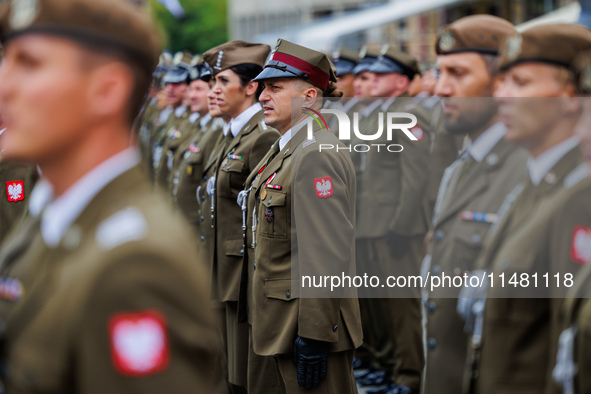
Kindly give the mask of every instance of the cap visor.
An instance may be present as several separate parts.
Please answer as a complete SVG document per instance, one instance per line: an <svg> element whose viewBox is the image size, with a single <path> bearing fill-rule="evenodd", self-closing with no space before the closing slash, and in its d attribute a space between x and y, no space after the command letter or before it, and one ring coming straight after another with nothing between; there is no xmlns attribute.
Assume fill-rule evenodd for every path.
<svg viewBox="0 0 591 394"><path fill-rule="evenodd" d="M187 72L183 72L173 71L165 75L163 79L164 84L165 83L178 83L185 82L188 78L189 76Z"/></svg>
<svg viewBox="0 0 591 394"><path fill-rule="evenodd" d="M257 77L252 80L257 82L268 79L277 78L282 78L299 77L291 72L285 70L281 70L273 67L266 67Z"/></svg>
<svg viewBox="0 0 591 394"><path fill-rule="evenodd" d="M402 69L401 68L387 62L380 60L377 61L377 62L372 65L369 69L370 72L377 73L401 73Z"/></svg>
<svg viewBox="0 0 591 394"><path fill-rule="evenodd" d="M346 74L354 72L353 71L354 67L353 67L349 65L336 65L336 76L339 77Z"/></svg>

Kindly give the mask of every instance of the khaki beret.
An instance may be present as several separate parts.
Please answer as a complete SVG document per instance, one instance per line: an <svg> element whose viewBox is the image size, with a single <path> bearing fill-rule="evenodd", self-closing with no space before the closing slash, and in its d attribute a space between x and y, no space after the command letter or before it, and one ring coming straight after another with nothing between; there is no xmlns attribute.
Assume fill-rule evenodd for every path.
<svg viewBox="0 0 591 394"><path fill-rule="evenodd" d="M417 60L411 55L398 49L391 45L385 45L382 49L380 56L377 61L370 67L369 71L377 74L392 73L399 73L407 76L412 80L416 74L421 74L419 65Z"/></svg>
<svg viewBox="0 0 591 394"><path fill-rule="evenodd" d="M500 46L506 37L517 33L515 27L509 22L501 18L490 15L481 14L464 17L446 26L438 35L436 43L436 54L441 55L468 52L474 52L483 54L498 55L500 50Z"/></svg>
<svg viewBox="0 0 591 394"><path fill-rule="evenodd" d="M501 49L500 60L500 69L503 71L517 64L525 62L536 62L554 65L572 69L576 56L581 52L591 48L591 30L581 25L569 24L549 24L532 27L521 33L507 37Z"/></svg>
<svg viewBox="0 0 591 394"><path fill-rule="evenodd" d="M270 53L270 47L269 45L236 40L220 45L205 52L202 59L209 64L215 74L228 68L242 64L254 64L263 67Z"/></svg>
<svg viewBox="0 0 591 394"><path fill-rule="evenodd" d="M326 92L329 82L336 82L336 68L326 54L298 45L282 39L278 39L274 52L262 71L253 81L259 81L272 78L299 77L316 86Z"/></svg>
<svg viewBox="0 0 591 394"><path fill-rule="evenodd" d="M156 66L160 52L160 41L150 17L143 6L128 0L12 0L5 1L0 13L0 37L3 43L25 34L47 34L63 37L96 51L118 55L124 59L152 69Z"/></svg>

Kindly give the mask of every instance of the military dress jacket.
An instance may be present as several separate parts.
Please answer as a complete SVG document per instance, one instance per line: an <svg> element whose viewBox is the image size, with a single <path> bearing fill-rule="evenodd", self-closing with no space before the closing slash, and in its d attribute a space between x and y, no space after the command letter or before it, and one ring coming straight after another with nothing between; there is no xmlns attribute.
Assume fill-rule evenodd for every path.
<svg viewBox="0 0 591 394"><path fill-rule="evenodd" d="M29 216L7 241L0 255L1 282L12 281L20 291L2 292L0 311L3 324L2 340L8 393L158 393L215 392L221 377L217 367L220 355L216 328L208 304L207 270L199 262L187 226L172 214L170 207L145 178L145 174L136 166L113 180L98 193L69 228L57 247L46 246L40 234L38 221Z"/></svg>
<svg viewBox="0 0 591 394"><path fill-rule="evenodd" d="M242 209L237 203L238 194L243 190L246 179L280 137L279 131L265 125L263 110L255 114L231 141L221 156L216 176L215 199L216 253L214 258L213 281L220 301L238 301L243 260L245 251L243 247L244 243L242 226L243 222Z"/></svg>
<svg viewBox="0 0 591 394"><path fill-rule="evenodd" d="M412 102L407 94L397 97L385 112L379 106L362 125L369 130L359 130L365 134L370 135L378 130L378 112L384 112L384 129L379 140L367 143L390 145L395 144L403 145L402 152L390 152L383 145L379 151L375 147L364 154L363 177L359 183L358 201L357 238L372 238L383 237L389 231L408 236L426 234L429 221L425 214L424 207L428 176L428 167L431 143L430 126L422 111L417 111L414 107L408 108ZM417 117L417 125L410 130L416 137L417 141L410 140L401 130L393 130L392 141L387 141L386 128L386 113L409 112Z"/></svg>
<svg viewBox="0 0 591 394"><path fill-rule="evenodd" d="M506 197L526 174L527 153L516 145L501 139L481 162L476 162L467 175L452 189L445 190L451 203L443 208L438 220L434 225L434 232L429 245L430 272L433 277L444 273L449 276L462 275L473 270L475 262L482 249L484 241L491 225L498 220L498 211ZM427 303L427 365L424 389L426 393L459 393L462 389L467 340L464 330L464 322L456 313L457 298L460 288L446 288L430 291Z"/></svg>
<svg viewBox="0 0 591 394"><path fill-rule="evenodd" d="M556 345L560 331L560 311L567 288L564 284L566 274L575 274L585 262L576 252L576 242L580 229L591 227L591 188L580 189L572 188L580 176L583 160L580 148L576 146L560 159L537 186L533 185L528 176L522 191L502 219L497 229L493 228L482 254L477 263L477 268L488 269L493 275L494 287L489 287L484 315L480 356L476 366L477 374L475 388L477 393L494 393L555 392L557 389L550 377L556 358ZM522 274L529 275L529 286L521 287L507 284L515 273L520 281ZM537 273L539 287L533 287L533 275ZM542 276L547 273L550 279L548 288ZM505 287L501 289L500 274L505 276ZM559 287L556 284L555 273L560 275Z"/></svg>
<svg viewBox="0 0 591 394"><path fill-rule="evenodd" d="M306 128L299 130L279 153L278 141L245 181L248 192L247 218L248 248L253 248L247 263L241 289L246 296L240 300L240 308L247 308L248 320L252 326L252 344L255 354L266 356L291 353L297 336L329 342L331 352L357 348L362 342L361 322L357 298L316 298L302 297L300 277L304 275L337 274L355 274L355 172L349 155L333 133L313 124L313 139L306 140ZM320 144L340 145L341 150L319 150Z"/></svg>

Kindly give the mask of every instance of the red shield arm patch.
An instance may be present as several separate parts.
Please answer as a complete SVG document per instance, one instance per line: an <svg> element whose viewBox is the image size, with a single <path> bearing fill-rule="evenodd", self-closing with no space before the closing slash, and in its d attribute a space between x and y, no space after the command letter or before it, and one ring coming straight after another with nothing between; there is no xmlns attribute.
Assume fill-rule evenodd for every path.
<svg viewBox="0 0 591 394"><path fill-rule="evenodd" d="M418 126L414 127L409 130L417 139L417 141L422 141L424 137L424 132L422 128Z"/></svg>
<svg viewBox="0 0 591 394"><path fill-rule="evenodd" d="M9 202L16 202L24 200L24 182L22 180L16 181L6 182L7 198Z"/></svg>
<svg viewBox="0 0 591 394"><path fill-rule="evenodd" d="M112 358L115 369L124 376L145 376L154 374L165 370L168 365L170 355L166 321L163 315L155 311L142 311L144 312L121 313L112 316L109 321L109 329Z"/></svg>
<svg viewBox="0 0 591 394"><path fill-rule="evenodd" d="M333 195L333 188L332 181L331 177L324 177L320 178L314 178L314 182L316 194L318 198L327 198Z"/></svg>
<svg viewBox="0 0 591 394"><path fill-rule="evenodd" d="M586 227L578 226L574 228L571 246L571 259L578 263L586 264L591 261L591 227Z"/></svg>

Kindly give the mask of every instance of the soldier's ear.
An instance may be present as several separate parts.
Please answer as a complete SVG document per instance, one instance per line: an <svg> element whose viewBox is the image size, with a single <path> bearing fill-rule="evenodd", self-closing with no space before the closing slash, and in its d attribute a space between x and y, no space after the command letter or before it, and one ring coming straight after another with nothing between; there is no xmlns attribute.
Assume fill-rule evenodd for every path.
<svg viewBox="0 0 591 394"><path fill-rule="evenodd" d="M311 108L313 108L315 103L317 102L317 98L319 97L319 92L317 88L313 87L310 84L310 87L306 89L301 93L303 93L304 101L304 106Z"/></svg>
<svg viewBox="0 0 591 394"><path fill-rule="evenodd" d="M245 87L244 89L247 96L251 96L256 95L259 84L258 82L250 81Z"/></svg>

